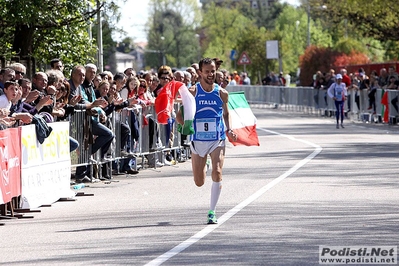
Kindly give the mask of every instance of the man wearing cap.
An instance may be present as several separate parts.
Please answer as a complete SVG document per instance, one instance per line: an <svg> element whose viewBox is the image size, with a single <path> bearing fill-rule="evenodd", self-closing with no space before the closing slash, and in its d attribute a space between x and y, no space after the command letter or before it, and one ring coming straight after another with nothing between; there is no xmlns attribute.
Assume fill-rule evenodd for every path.
<svg viewBox="0 0 399 266"><path fill-rule="evenodd" d="M224 61L220 59L216 57L217 58L213 58L214 63L215 61L216 67L216 71L218 71L218 70L223 62Z"/></svg>
<svg viewBox="0 0 399 266"><path fill-rule="evenodd" d="M336 109L336 122L337 120L336 128L339 129L339 118L341 118L341 127L344 128L343 124L344 116L344 105L345 99L347 96L347 92L346 88L345 83L342 82L342 76L341 74L337 74L335 78L336 82L334 83L329 87L327 92L329 97L333 99L335 103Z"/></svg>

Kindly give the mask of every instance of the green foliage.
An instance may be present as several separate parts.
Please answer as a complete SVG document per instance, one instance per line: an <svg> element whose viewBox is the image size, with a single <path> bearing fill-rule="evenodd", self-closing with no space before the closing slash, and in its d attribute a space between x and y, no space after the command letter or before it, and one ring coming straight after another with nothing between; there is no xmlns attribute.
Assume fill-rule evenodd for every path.
<svg viewBox="0 0 399 266"><path fill-rule="evenodd" d="M399 13L399 6L397 1L369 0L350 0L337 2L336 0L324 0L323 2L327 7L324 12L326 20L327 21L334 25L340 25L344 21L348 21L348 24L353 26L353 28L359 38L368 37L383 41L389 40L398 41L399 39ZM313 0L313 2L320 2L317 0Z"/></svg>
<svg viewBox="0 0 399 266"><path fill-rule="evenodd" d="M360 42L354 39L350 38L351 39L347 38L346 39L342 39L335 44L333 48L336 51L348 54L352 52L353 51L366 52L366 47Z"/></svg>
<svg viewBox="0 0 399 266"><path fill-rule="evenodd" d="M0 47L0 54L10 58L11 55L28 56L32 56L36 58L39 69L43 70L52 58L61 58L66 66L66 75L68 71L68 67L78 64L84 64L90 62L95 62L97 52L96 41L96 34L91 38L90 34L91 28L96 22L95 18L97 11L96 0L90 0L83 1L79 0L34 0L16 1L0 0L0 5L2 8L0 11L0 36L2 40ZM112 1L101 1L101 9L103 17L109 23L118 19L119 13L117 12L118 8ZM109 39L104 38L106 41L104 47L107 47ZM107 37L108 32L106 30L103 36Z"/></svg>
<svg viewBox="0 0 399 266"><path fill-rule="evenodd" d="M307 22L307 14L302 9L287 5L284 8L276 21L275 35L279 36L283 68L283 71L295 76L299 65L299 56L303 54L307 45ZM310 20L310 29L311 43L320 47L328 47L332 45L331 37L328 32L323 29L319 20L317 19L316 21ZM273 70L277 72L277 69Z"/></svg>
<svg viewBox="0 0 399 266"><path fill-rule="evenodd" d="M254 25L248 27L246 31L237 42L237 49L240 55L242 51L245 51L251 60L251 64L246 66L245 68L251 78L253 84L257 83L261 84L261 79L269 72L275 69L278 65L277 60L266 60L266 41L268 40L275 39L272 33L268 32L263 28L259 29ZM237 71L244 71L244 66L237 66Z"/></svg>
<svg viewBox="0 0 399 266"><path fill-rule="evenodd" d="M212 3L208 7L204 13L204 18L202 22L201 27L206 38L203 43L204 53L204 57L218 57L224 60L224 67L226 68L233 67L233 63L230 61L229 56L232 49L235 49L241 52L245 50L250 50L246 47L239 47L238 43L246 37L250 31L252 34L254 30L254 22L243 15L238 8L230 8L220 7Z"/></svg>
<svg viewBox="0 0 399 266"><path fill-rule="evenodd" d="M192 62L197 61L199 50L199 39L196 30L201 18L197 2L193 0L162 0L158 1L152 0L150 2L149 22L147 23L148 31L148 43L147 52L145 56L147 65L154 68L159 67L162 62L163 55L165 55L166 63L173 67L188 67Z"/></svg>

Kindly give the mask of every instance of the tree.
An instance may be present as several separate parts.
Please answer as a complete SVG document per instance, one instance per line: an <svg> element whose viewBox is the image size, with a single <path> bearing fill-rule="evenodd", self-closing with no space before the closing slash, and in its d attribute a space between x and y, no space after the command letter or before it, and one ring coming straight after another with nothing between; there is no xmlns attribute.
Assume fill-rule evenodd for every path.
<svg viewBox="0 0 399 266"><path fill-rule="evenodd" d="M397 15L399 12L399 4L395 1L369 0L350 0L337 2L336 0L324 0L323 3L327 8L323 11L323 15L327 21L335 25L341 25L340 29L346 29L346 32L352 32L356 34L361 38L366 37L370 37L382 41L390 40L399 41L399 16ZM315 5L320 5L320 0L310 0Z"/></svg>
<svg viewBox="0 0 399 266"><path fill-rule="evenodd" d="M305 51L307 44L307 22L307 15L303 9L294 7L287 4L275 22L275 33L278 39L281 43L280 45L283 68L283 72L287 72L292 75L296 75L299 64L299 58ZM327 31L323 29L319 19L314 20L310 19L310 25L311 43L319 47L328 47L332 46L332 42L331 37Z"/></svg>
<svg viewBox="0 0 399 266"><path fill-rule="evenodd" d="M16 1L0 0L0 4L2 8L0 11L0 37L2 41L0 44L0 54L9 58L13 55L24 56L34 56L41 69L47 65L52 58L61 58L67 67L77 64L84 64L88 62L95 62L95 58L97 51L95 37L93 39L90 34L92 25L95 21L95 17L98 11L96 0L34 0ZM109 23L118 18L117 6L111 1L101 1L99 8L105 17L107 12L111 14L112 19L105 19Z"/></svg>
<svg viewBox="0 0 399 266"><path fill-rule="evenodd" d="M255 24L247 27L246 31L243 33L237 41L237 50L241 52L242 51L246 51L251 60L251 64L246 66L246 70L251 78L253 84L256 83L260 84L262 79L269 71L276 70L278 65L277 60L267 60L266 57L266 48L265 50L267 40L276 39L272 32L267 31L265 28L258 28ZM241 71L244 70L243 66L237 66L237 70Z"/></svg>
<svg viewBox="0 0 399 266"><path fill-rule="evenodd" d="M84 1L74 0L46 0L14 1L0 0L0 4L2 8L0 12L0 36L4 44L0 49L1 54L14 54L22 56L35 56L39 61L47 61L53 57L62 55L67 58L63 60L70 61L86 59L91 57L94 51L94 47L92 42L89 38L87 30L87 22L96 14L96 10L88 10Z"/></svg>
<svg viewBox="0 0 399 266"><path fill-rule="evenodd" d="M321 47L311 46L306 49L304 55L300 59L301 68L300 77L300 84L303 86L307 86L312 83L312 78L314 74L318 71L325 73L332 69L339 67L346 67L347 65L366 64L370 62L368 57L363 53L352 50L350 53L346 54L342 52L339 52L329 47Z"/></svg>
<svg viewBox="0 0 399 266"><path fill-rule="evenodd" d="M241 12L239 8L235 7L230 8L217 6L213 3L207 6L209 7L204 12L204 18L201 25L202 33L207 37L203 40L204 56L212 58L215 57L219 57L225 61L224 66L228 66L230 61L229 56L232 49L238 50L239 53L247 49L238 46L238 42L243 36L247 34L248 30L254 26L254 21L244 16Z"/></svg>
<svg viewBox="0 0 399 266"><path fill-rule="evenodd" d="M164 56L168 65L178 67L189 66L192 62L197 60L199 46L198 38L195 37L198 25L201 18L197 1L193 0L151 0L150 4L149 21L147 22L148 34L148 45L147 52L145 56L147 65L154 67L158 67L163 61Z"/></svg>

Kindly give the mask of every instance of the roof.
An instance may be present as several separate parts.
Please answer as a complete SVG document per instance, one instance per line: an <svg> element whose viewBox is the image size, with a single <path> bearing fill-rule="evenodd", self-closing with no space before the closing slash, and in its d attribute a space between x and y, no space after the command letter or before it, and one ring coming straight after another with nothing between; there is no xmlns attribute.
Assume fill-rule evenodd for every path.
<svg viewBox="0 0 399 266"><path fill-rule="evenodd" d="M115 58L118 60L134 60L137 58L134 56L129 54L123 53L117 51L116 53L115 51Z"/></svg>

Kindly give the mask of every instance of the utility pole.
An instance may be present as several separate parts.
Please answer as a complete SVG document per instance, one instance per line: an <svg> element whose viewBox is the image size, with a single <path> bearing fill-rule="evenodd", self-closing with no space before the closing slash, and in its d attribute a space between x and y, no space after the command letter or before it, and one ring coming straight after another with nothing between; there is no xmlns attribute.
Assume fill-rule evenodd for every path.
<svg viewBox="0 0 399 266"><path fill-rule="evenodd" d="M101 13L101 8L100 10L101 5L100 4L100 0L97 0L97 21L98 27L97 36L98 54L98 68L99 72L103 72L104 69L103 64L103 51L102 32Z"/></svg>

